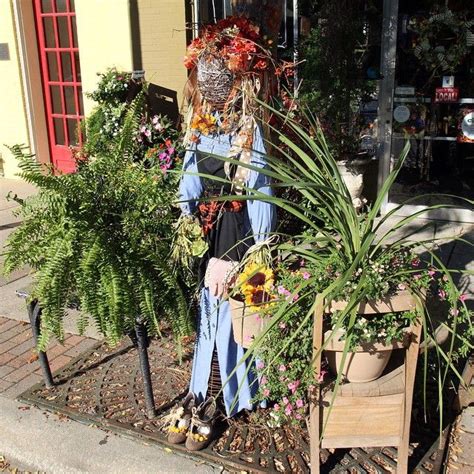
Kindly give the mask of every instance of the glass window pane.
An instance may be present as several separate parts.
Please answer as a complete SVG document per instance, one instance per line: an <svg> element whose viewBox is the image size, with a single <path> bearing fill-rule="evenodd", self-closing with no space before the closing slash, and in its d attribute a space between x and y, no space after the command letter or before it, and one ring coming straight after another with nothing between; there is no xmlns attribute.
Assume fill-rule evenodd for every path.
<svg viewBox="0 0 474 474"><path fill-rule="evenodd" d="M56 0L56 11L59 12L67 12L67 0Z"/></svg>
<svg viewBox="0 0 474 474"><path fill-rule="evenodd" d="M52 8L52 0L41 0L41 12L44 13L50 13L53 11Z"/></svg>
<svg viewBox="0 0 474 474"><path fill-rule="evenodd" d="M77 30L76 24L76 20L75 16L72 16L71 19L71 24L73 36L73 47L78 47Z"/></svg>
<svg viewBox="0 0 474 474"><path fill-rule="evenodd" d="M70 82L74 81L71 58L71 53L67 52L62 52L61 54L61 58L62 78L64 82Z"/></svg>
<svg viewBox="0 0 474 474"><path fill-rule="evenodd" d="M54 25L54 19L51 17L45 17L44 19L43 17L44 32L46 47L50 48L54 48L55 46Z"/></svg>
<svg viewBox="0 0 474 474"><path fill-rule="evenodd" d="M61 87L56 85L52 85L54 86L50 86L51 96L52 108L52 112L57 114L61 114L63 113L61 100Z"/></svg>
<svg viewBox="0 0 474 474"><path fill-rule="evenodd" d="M79 128L79 121L75 119L67 119L67 123L69 140L69 144L70 146L74 146L78 144Z"/></svg>
<svg viewBox="0 0 474 474"><path fill-rule="evenodd" d="M76 114L75 97L74 87L70 86L65 86L64 89L65 94L65 98L66 114L70 115L74 115Z"/></svg>
<svg viewBox="0 0 474 474"><path fill-rule="evenodd" d="M57 19L58 28L59 44L60 47L65 48L70 46L69 40L68 21L68 17L62 16L58 16Z"/></svg>
<svg viewBox="0 0 474 474"><path fill-rule="evenodd" d="M77 82L81 82L81 74L80 67L79 54L80 53L76 52L74 54L75 61L76 75L76 80Z"/></svg>
<svg viewBox="0 0 474 474"><path fill-rule="evenodd" d="M57 118L53 118L54 123L55 143L57 145L66 145L65 141L64 128L63 119Z"/></svg>
<svg viewBox="0 0 474 474"><path fill-rule="evenodd" d="M59 79L58 70L57 57L56 52L47 52L48 72L50 81L58 81Z"/></svg>

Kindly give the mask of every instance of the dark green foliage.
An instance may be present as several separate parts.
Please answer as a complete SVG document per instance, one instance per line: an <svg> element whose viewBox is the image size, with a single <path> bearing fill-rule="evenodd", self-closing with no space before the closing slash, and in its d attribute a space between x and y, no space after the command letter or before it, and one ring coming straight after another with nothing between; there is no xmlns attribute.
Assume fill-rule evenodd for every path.
<svg viewBox="0 0 474 474"><path fill-rule="evenodd" d="M152 166L144 160L136 161L139 129L145 117L144 94L140 93L128 107L120 132L110 144L107 152L100 151L92 158L78 161L77 172L69 175L55 175L50 171L45 171L37 161L19 145L11 148L21 167L20 177L38 187L38 194L25 200L13 198L21 204L18 213L23 222L10 238L7 245L5 269L8 273L26 263L36 270L33 296L41 302L43 309L41 348L46 347L51 335L63 340L63 321L68 303L72 300L78 300L83 312L90 315L99 329L111 344L117 344L125 333L133 329L135 318L143 316L151 333L159 333L162 324L171 327L176 337L189 334L192 330L192 320L188 302L192 299L182 282L180 274L170 266L169 256L173 232L178 210L174 205L177 183L177 174L163 172L158 165ZM82 332L89 321L87 315L79 321L79 328Z"/></svg>

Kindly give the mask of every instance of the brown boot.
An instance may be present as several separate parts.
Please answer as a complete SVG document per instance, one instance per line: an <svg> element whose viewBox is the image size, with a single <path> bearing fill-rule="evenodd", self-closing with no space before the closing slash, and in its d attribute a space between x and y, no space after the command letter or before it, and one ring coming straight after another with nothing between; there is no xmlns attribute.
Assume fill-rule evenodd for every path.
<svg viewBox="0 0 474 474"><path fill-rule="evenodd" d="M192 411L191 423L188 432L186 442L186 448L191 451L196 451L204 449L212 441L214 434L214 425L217 414L217 405L214 397L210 397L198 406L198 408L194 407Z"/></svg>
<svg viewBox="0 0 474 474"><path fill-rule="evenodd" d="M192 412L195 408L196 402L195 395L190 391L181 404L173 409L170 414L166 417L169 421L167 427L168 435L167 439L170 444L181 444L186 441L192 415Z"/></svg>

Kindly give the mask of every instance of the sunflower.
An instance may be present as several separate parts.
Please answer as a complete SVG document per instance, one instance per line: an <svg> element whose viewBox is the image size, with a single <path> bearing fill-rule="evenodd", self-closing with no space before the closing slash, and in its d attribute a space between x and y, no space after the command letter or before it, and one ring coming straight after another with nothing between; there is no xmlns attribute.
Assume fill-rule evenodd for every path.
<svg viewBox="0 0 474 474"><path fill-rule="evenodd" d="M237 284L241 289L242 293L246 296L251 294L258 290L268 293L272 289L274 282L274 272L269 268L256 263L249 263L244 269L237 279Z"/></svg>

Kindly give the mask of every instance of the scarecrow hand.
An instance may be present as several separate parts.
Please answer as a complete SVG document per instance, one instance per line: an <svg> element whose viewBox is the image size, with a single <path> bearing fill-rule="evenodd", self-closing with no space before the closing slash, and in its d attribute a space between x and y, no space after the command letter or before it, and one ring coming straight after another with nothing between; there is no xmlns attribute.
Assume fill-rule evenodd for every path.
<svg viewBox="0 0 474 474"><path fill-rule="evenodd" d="M237 265L237 262L223 260L216 258L211 258L208 264L205 277L205 286L209 288L211 294L217 298L221 298L227 295L228 288L231 283L231 276Z"/></svg>

